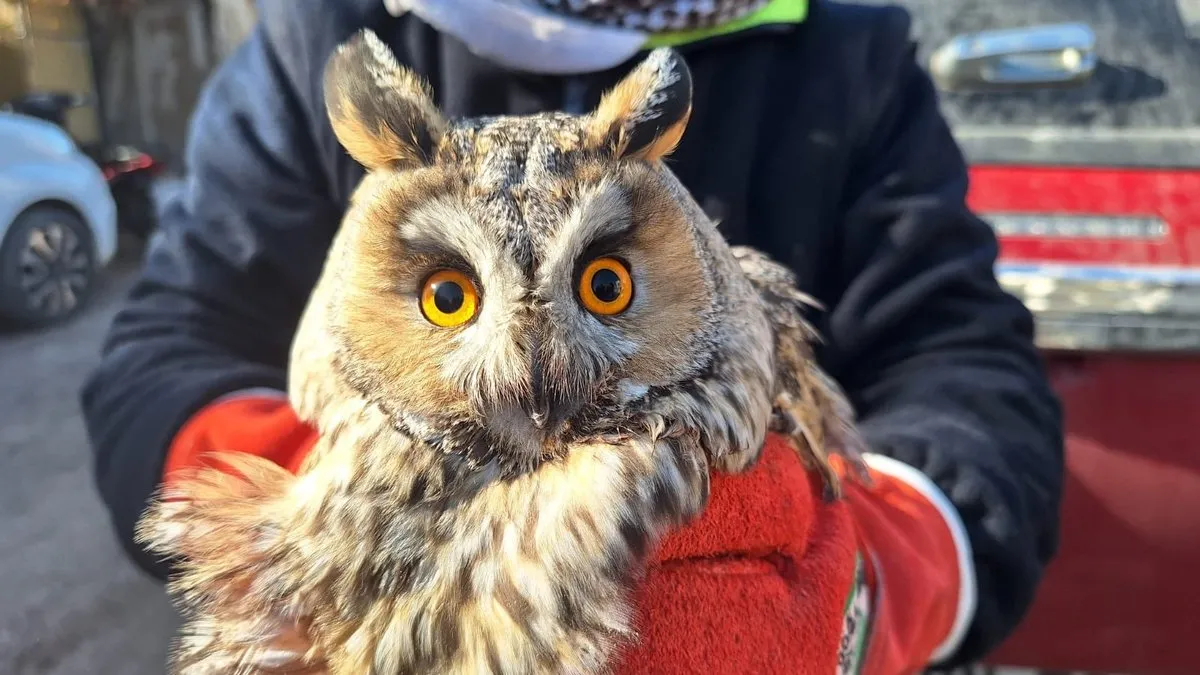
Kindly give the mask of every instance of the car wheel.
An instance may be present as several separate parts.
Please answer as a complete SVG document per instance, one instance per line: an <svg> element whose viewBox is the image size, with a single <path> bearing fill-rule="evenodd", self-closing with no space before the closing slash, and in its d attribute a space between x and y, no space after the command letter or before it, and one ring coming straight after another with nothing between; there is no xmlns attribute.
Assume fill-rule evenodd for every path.
<svg viewBox="0 0 1200 675"><path fill-rule="evenodd" d="M35 206L22 213L12 224L0 247L0 316L22 328L42 327L67 318L83 306L91 292L96 274L96 266L93 241L90 231L79 216L65 208L49 206Z"/></svg>

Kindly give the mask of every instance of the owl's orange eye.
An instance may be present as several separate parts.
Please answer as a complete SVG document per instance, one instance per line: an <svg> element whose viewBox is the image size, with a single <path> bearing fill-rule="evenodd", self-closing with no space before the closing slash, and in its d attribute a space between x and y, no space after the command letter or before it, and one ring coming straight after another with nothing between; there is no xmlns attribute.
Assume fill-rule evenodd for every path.
<svg viewBox="0 0 1200 675"><path fill-rule="evenodd" d="M479 298L475 285L466 275L456 270L446 269L435 272L424 283L421 295L421 309L427 320L440 327L456 327L467 323L477 315Z"/></svg>
<svg viewBox="0 0 1200 675"><path fill-rule="evenodd" d="M587 310L595 314L609 316L618 314L628 309L633 297L633 285L629 269L623 261L612 257L601 257L590 262L584 270L579 280L578 293L581 302Z"/></svg>

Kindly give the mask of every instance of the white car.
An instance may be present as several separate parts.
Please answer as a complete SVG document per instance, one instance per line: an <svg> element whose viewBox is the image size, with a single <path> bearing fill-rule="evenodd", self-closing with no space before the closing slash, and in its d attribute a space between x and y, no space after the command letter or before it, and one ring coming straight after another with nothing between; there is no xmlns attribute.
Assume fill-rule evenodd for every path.
<svg viewBox="0 0 1200 675"><path fill-rule="evenodd" d="M97 274L115 255L117 244L117 209L108 185L99 167L77 147L72 138L61 128L49 122L18 114L0 112L0 321L24 327L44 326L73 314L88 298Z"/></svg>

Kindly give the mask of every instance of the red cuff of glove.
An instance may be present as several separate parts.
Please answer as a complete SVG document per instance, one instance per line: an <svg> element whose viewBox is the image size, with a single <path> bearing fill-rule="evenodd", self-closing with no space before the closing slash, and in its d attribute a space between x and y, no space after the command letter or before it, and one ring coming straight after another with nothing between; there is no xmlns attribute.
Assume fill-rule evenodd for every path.
<svg viewBox="0 0 1200 675"><path fill-rule="evenodd" d="M297 417L282 392L254 390L231 394L208 405L192 417L178 432L168 452L163 472L164 482L169 482L173 473L180 469L189 469L207 464L206 456L212 453L239 452L263 457L295 473L317 440L316 431Z"/></svg>
<svg viewBox="0 0 1200 675"><path fill-rule="evenodd" d="M976 584L969 542L958 512L928 477L908 465L882 455L869 455L865 458L875 483L871 487L851 482L847 488L847 501L857 530L860 549L871 563L868 588L870 613L869 642L861 656L864 675L891 675L922 672L928 665L946 660L957 651L975 614Z"/></svg>

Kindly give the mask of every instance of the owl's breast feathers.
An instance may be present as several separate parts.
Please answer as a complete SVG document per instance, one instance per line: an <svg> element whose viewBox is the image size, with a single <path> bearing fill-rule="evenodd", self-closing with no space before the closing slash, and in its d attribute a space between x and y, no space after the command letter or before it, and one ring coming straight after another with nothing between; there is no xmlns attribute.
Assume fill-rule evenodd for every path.
<svg viewBox="0 0 1200 675"><path fill-rule="evenodd" d="M160 553L187 555L171 588L194 612L180 644L175 673L201 673L218 663L240 663L252 674L288 662L324 668L334 674L421 672L456 673L498 672L599 673L632 635L630 594L650 550L665 532L693 518L707 501L709 476L703 452L687 437L655 437L651 430L618 446L597 443L573 446L565 459L514 480L479 481L457 459L398 435L377 408L366 404L340 428L324 433L305 472L294 478L264 460L240 456L225 458L234 473L207 467L177 481L146 519L141 536ZM305 628L302 641L265 648L263 637L281 631L287 617L299 618Z"/></svg>
<svg viewBox="0 0 1200 675"><path fill-rule="evenodd" d="M758 460L772 388L829 396L821 381L771 373L761 365L777 346L759 339L745 346L766 351L751 358L716 359L709 371L681 386L649 392L619 432L569 445L562 456L515 477L489 471L461 456L430 446L397 429L385 409L345 387L326 387L320 438L300 476L294 478L265 460L244 457L226 458L238 476L207 468L177 482L145 519L141 536L158 553L185 556L171 590L192 610L174 665L176 674L198 675L222 664L236 664L252 675L290 664L336 675L381 672L475 673L480 672L603 673L635 635L633 592L660 537L697 517L708 501L710 468L740 471ZM808 397L796 408L805 412L823 400ZM812 445L805 461L828 461ZM789 376L803 384L788 390ZM817 416L800 422L825 423Z"/></svg>

